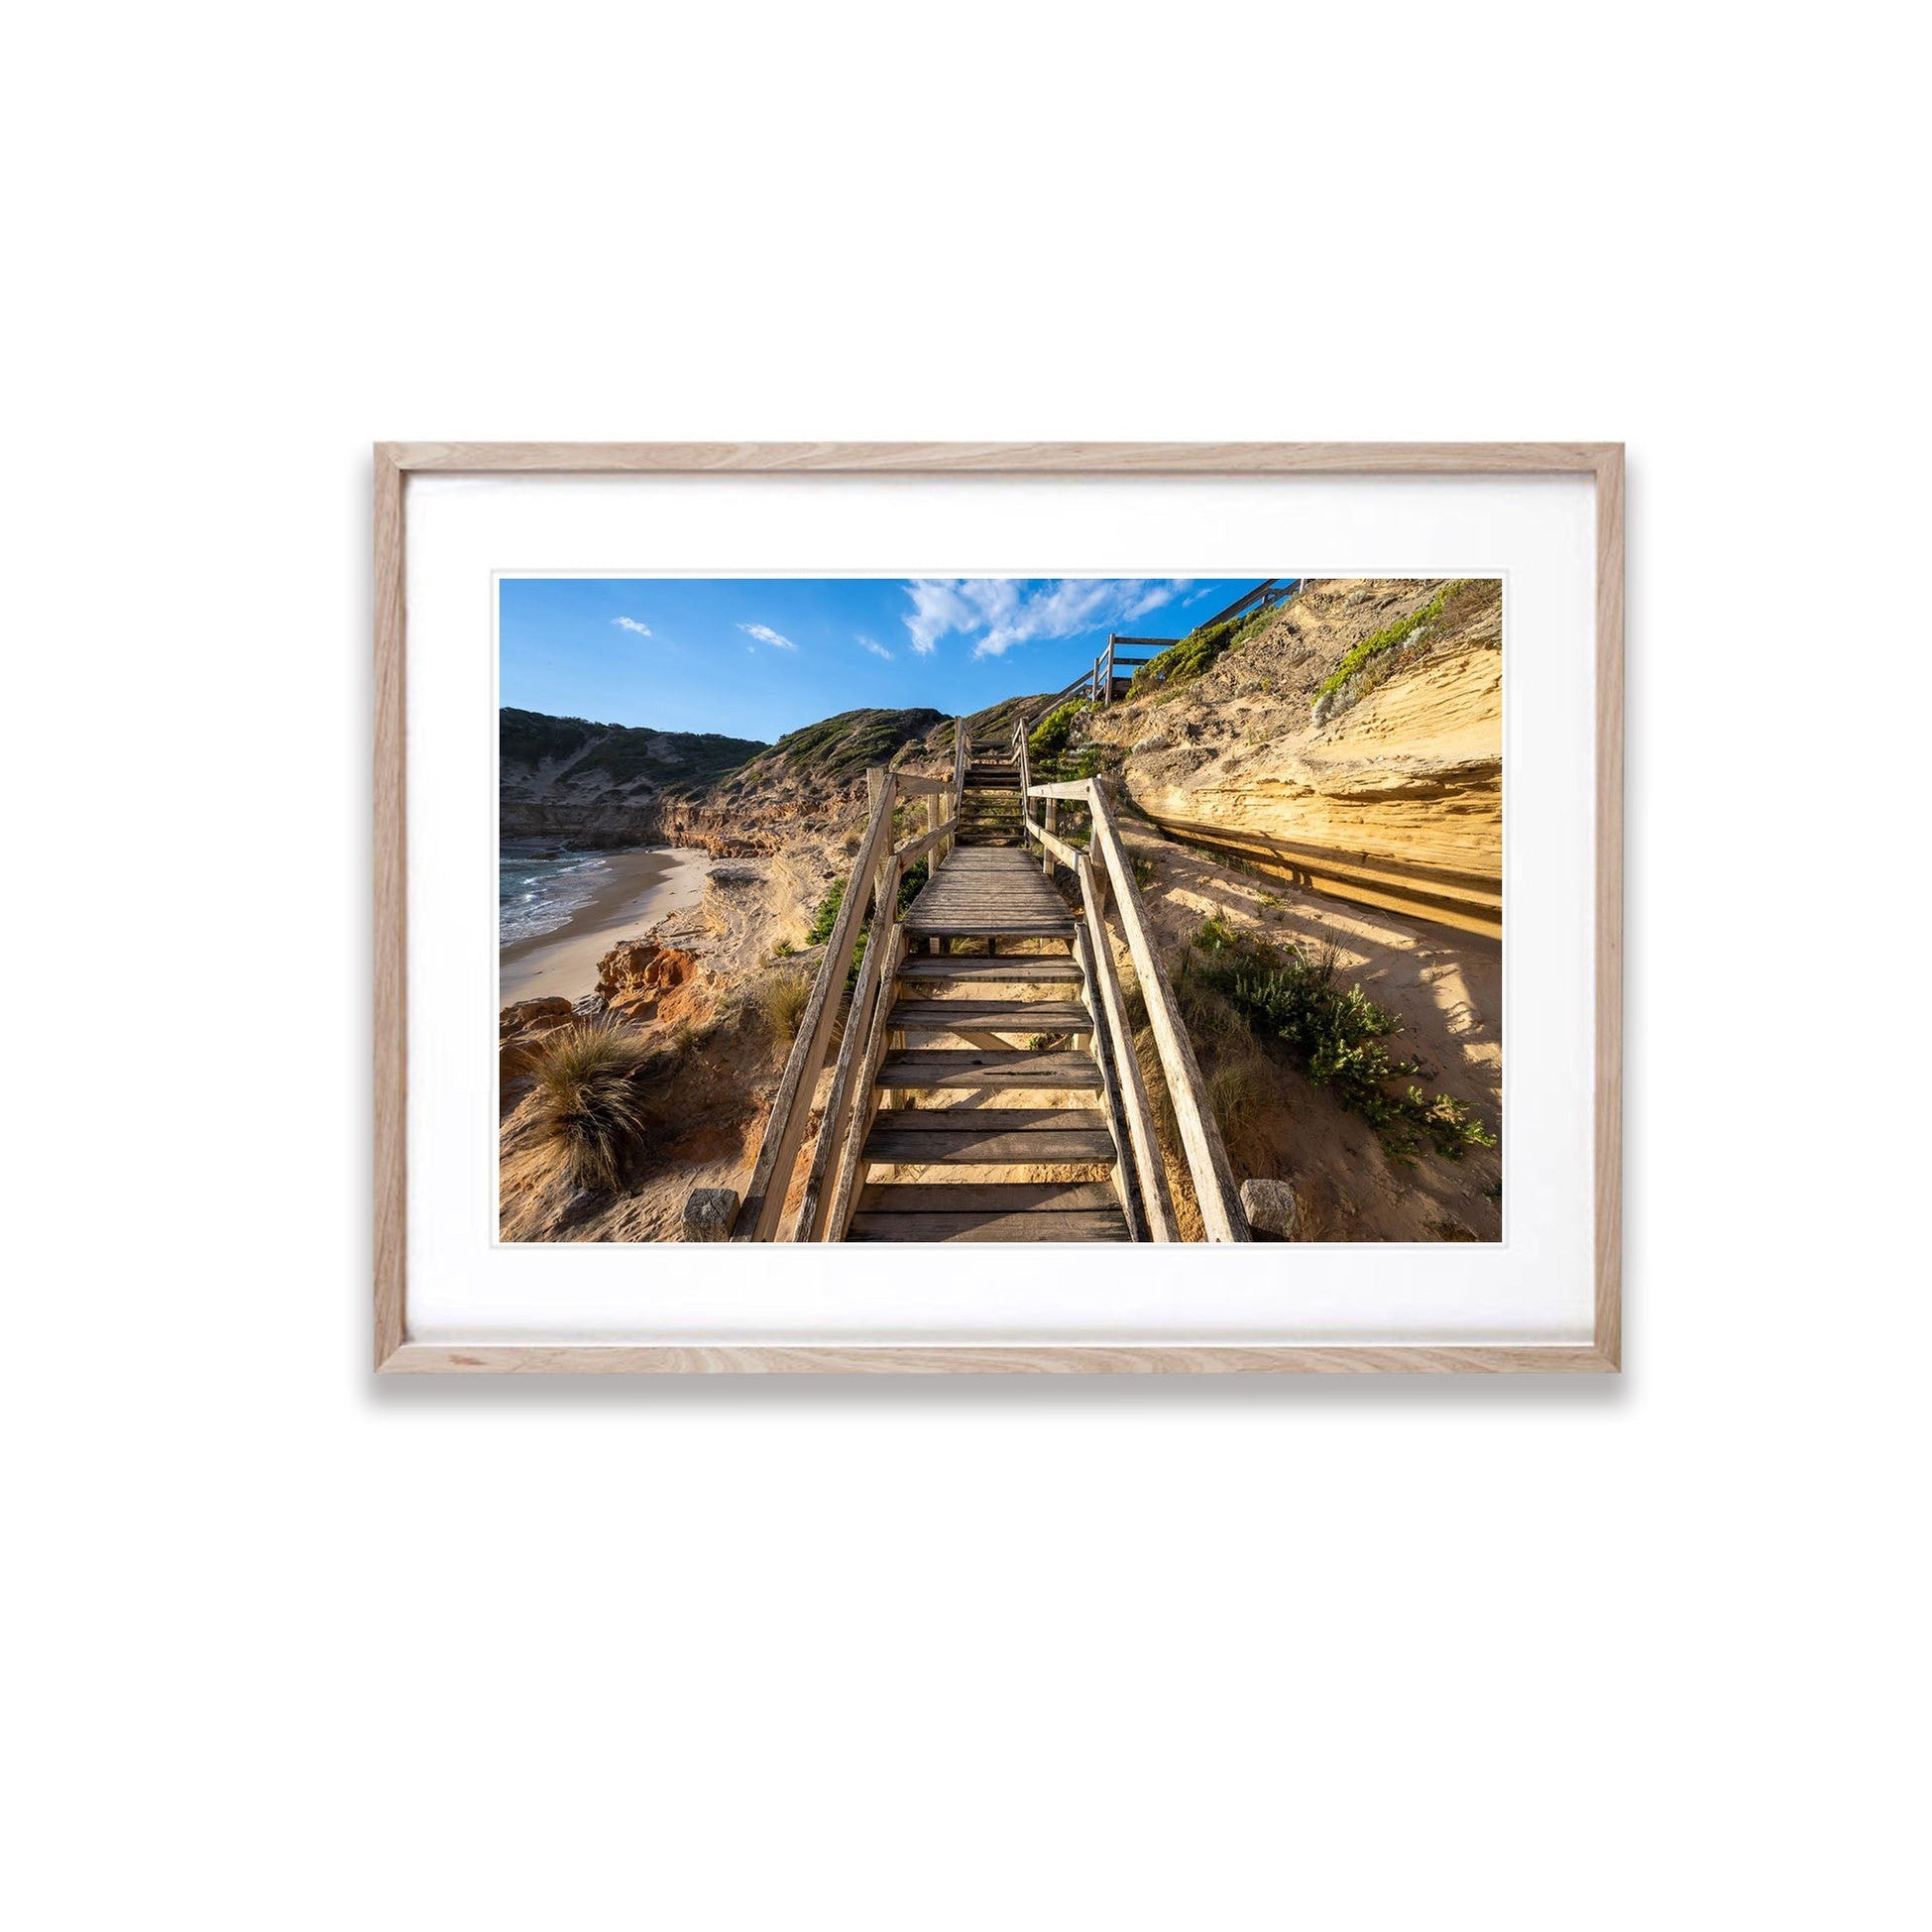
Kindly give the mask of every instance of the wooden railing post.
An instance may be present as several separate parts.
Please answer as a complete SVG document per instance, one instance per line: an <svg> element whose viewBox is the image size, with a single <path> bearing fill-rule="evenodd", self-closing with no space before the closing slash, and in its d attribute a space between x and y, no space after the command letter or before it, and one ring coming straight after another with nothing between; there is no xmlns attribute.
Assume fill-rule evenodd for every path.
<svg viewBox="0 0 1932 1932"><path fill-rule="evenodd" d="M1030 818L1030 765L1027 736L1023 725L1015 731L1015 748L1018 767L1021 826L1021 851L1025 850Z"/></svg>
<svg viewBox="0 0 1932 1932"><path fill-rule="evenodd" d="M904 926L895 920L878 942L881 973L879 997L874 1005L852 1088L850 1115L842 1135L840 1163L826 1212L814 1238L826 1241L843 1241L854 1207L863 1162L863 1147L879 1105L875 1082L889 1035L889 1010L894 998L893 979L906 944Z"/></svg>
<svg viewBox="0 0 1932 1932"><path fill-rule="evenodd" d="M809 1115L811 1099L821 1070L880 856L890 844L897 787L881 767L876 788L868 771L868 789L874 793L867 828L848 883L837 919L782 1075L733 1233L734 1241L774 1240Z"/></svg>
<svg viewBox="0 0 1932 1932"><path fill-rule="evenodd" d="M1102 914L1104 884L1103 869L1083 854L1075 868L1080 888L1088 955L1092 962L1092 982L1088 988L1088 1000L1114 1047L1115 1068L1149 1240L1170 1243L1176 1239L1175 1214L1148 1097Z"/></svg>
<svg viewBox="0 0 1932 1932"><path fill-rule="evenodd" d="M798 1214L791 1237L795 1241L820 1240L829 1203L827 1192L848 1120L848 1099L860 1041L869 1037L874 995L882 1006L891 1004L894 989L881 970L897 930L897 903L900 862L896 854L888 853L881 867L869 943L851 1005Z"/></svg>
<svg viewBox="0 0 1932 1932"><path fill-rule="evenodd" d="M1104 783L1099 778L1089 782L1091 847L1099 851L1113 879L1116 912L1139 976L1206 1235L1209 1241L1246 1241L1251 1237L1240 1208L1236 1182L1208 1097L1206 1084L1147 924L1129 861L1114 825Z"/></svg>

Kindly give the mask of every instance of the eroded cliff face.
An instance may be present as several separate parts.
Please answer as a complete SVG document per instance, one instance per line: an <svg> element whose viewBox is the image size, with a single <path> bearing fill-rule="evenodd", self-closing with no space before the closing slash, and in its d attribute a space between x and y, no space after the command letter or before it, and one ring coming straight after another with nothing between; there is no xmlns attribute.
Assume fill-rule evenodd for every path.
<svg viewBox="0 0 1932 1932"><path fill-rule="evenodd" d="M1487 579L1451 588L1440 582L1350 580L1318 585L1259 625L1196 679L1170 696L1155 687L1088 718L1090 739L1125 755L1119 779L1131 800L1166 829L1228 848L1297 882L1480 931L1500 931L1502 815L1501 584Z"/></svg>

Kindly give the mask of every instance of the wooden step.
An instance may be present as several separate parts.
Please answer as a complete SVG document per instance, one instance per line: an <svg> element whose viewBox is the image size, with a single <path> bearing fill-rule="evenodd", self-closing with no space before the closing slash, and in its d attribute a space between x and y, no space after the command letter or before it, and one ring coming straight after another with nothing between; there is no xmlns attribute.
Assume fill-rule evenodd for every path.
<svg viewBox="0 0 1932 1932"><path fill-rule="evenodd" d="M848 1240L875 1242L942 1241L1127 1241L1130 1233L1113 1190L1105 1184L1044 1184L889 1185L863 1187L847 1236Z"/></svg>
<svg viewBox="0 0 1932 1932"><path fill-rule="evenodd" d="M1044 916L1033 918L1001 913L994 907L954 912L937 910L907 916L907 929L923 937L958 938L1037 938L1070 937L1075 929L1071 917L1052 919Z"/></svg>
<svg viewBox="0 0 1932 1932"><path fill-rule="evenodd" d="M1093 1109L1029 1109L996 1107L884 1111L876 1116L861 1153L871 1163L914 1166L988 1166L1112 1165L1117 1155L1104 1111Z"/></svg>
<svg viewBox="0 0 1932 1932"><path fill-rule="evenodd" d="M1047 1034L1073 1032L1091 1033L1095 1022L1080 1002L1057 1000L1023 1001L963 998L942 1000L902 999L891 1008L888 1023L892 1030L906 1032L973 1032Z"/></svg>
<svg viewBox="0 0 1932 1932"><path fill-rule="evenodd" d="M1100 1090L1099 1070L1089 1054L1077 1051L1040 1051L981 1049L948 1050L919 1049L887 1054L875 1081L885 1090L967 1089L1002 1090Z"/></svg>
<svg viewBox="0 0 1932 1932"><path fill-rule="evenodd" d="M931 956L909 956L898 968L898 978L924 989L939 984L994 983L1064 987L1079 991L1082 983L1079 968L1071 954L1044 957Z"/></svg>

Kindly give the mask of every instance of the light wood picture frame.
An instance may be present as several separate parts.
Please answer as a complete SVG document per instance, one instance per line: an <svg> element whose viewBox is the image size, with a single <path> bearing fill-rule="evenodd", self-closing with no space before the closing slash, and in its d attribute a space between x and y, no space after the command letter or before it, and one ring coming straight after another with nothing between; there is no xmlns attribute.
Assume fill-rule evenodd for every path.
<svg viewBox="0 0 1932 1932"><path fill-rule="evenodd" d="M374 1074L374 1185L375 1367L385 1374L460 1373L857 1372L924 1373L1411 1372L1605 1373L1621 1368L1624 453L1621 443L724 443L640 444L388 442L375 446ZM452 1345L409 1338L406 1269L407 1164L406 486L412 475L711 475L722 472L887 476L1150 477L1589 477L1595 491L1594 1318L1587 1346L990 1346L798 1345L714 1347L572 1343Z"/></svg>

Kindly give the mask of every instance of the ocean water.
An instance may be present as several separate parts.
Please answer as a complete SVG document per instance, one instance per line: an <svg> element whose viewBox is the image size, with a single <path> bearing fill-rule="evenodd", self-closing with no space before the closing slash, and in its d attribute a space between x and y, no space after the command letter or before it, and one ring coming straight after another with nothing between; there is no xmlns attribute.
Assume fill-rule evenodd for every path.
<svg viewBox="0 0 1932 1932"><path fill-rule="evenodd" d="M609 866L603 854L567 852L543 855L500 853L500 946L506 947L559 930L593 898Z"/></svg>

